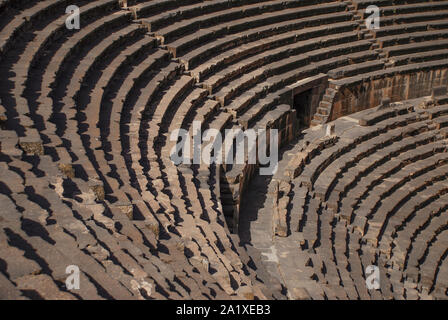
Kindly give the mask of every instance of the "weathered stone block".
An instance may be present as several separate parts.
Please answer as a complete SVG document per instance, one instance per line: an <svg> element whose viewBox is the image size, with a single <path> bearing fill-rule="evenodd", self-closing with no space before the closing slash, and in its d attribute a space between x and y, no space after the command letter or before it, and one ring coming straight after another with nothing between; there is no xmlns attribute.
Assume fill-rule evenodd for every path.
<svg viewBox="0 0 448 320"><path fill-rule="evenodd" d="M25 137L19 139L19 144L23 151L28 155L42 155L44 154L44 150L42 142L40 138L34 137Z"/></svg>
<svg viewBox="0 0 448 320"><path fill-rule="evenodd" d="M254 295L253 290L251 287L247 286L242 286L236 290L237 295L242 298L248 300L254 300Z"/></svg>
<svg viewBox="0 0 448 320"><path fill-rule="evenodd" d="M58 167L61 173L62 173L67 177L70 179L73 179L75 176L75 171L72 165L71 164L67 164L61 163L57 165L59 166Z"/></svg>
<svg viewBox="0 0 448 320"><path fill-rule="evenodd" d="M96 179L91 179L88 184L89 184L89 188L92 190L95 195L96 199L99 201L104 201L105 197L105 192L104 187L102 182Z"/></svg>
<svg viewBox="0 0 448 320"><path fill-rule="evenodd" d="M443 96L447 94L447 87L445 86L439 86L432 89L432 95L433 99L435 97Z"/></svg>
<svg viewBox="0 0 448 320"><path fill-rule="evenodd" d="M115 208L116 207L131 220L135 219L134 218L134 211L133 204L130 202L119 202L114 204Z"/></svg>

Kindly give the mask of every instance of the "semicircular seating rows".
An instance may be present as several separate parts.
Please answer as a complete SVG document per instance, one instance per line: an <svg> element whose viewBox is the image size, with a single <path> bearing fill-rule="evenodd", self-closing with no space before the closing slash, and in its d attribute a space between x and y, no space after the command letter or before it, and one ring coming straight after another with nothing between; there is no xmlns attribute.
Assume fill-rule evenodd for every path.
<svg viewBox="0 0 448 320"><path fill-rule="evenodd" d="M263 206L258 212L257 223L249 226L252 244L266 256L272 255L275 249L280 272L289 276L285 280L288 290L298 298L305 295L315 299L446 299L448 294L446 266L447 250L446 244L448 185L447 175L448 161L447 137L448 105L430 105L418 99L396 103L390 106L371 109L340 118L334 122L335 132L329 135L322 129L304 131L302 139L290 149L280 163L278 172L271 180L265 182L268 195ZM379 267L379 290L371 290L368 286L369 266ZM272 246L266 247L266 239L272 239ZM269 258L266 263L272 264L275 259Z"/></svg>
<svg viewBox="0 0 448 320"><path fill-rule="evenodd" d="M281 146L287 145L297 134L296 112L290 103L290 87L298 81L323 75L334 81L325 94L343 84L336 81L356 82L361 77L397 72L396 67L441 69L446 61L446 13L448 1L428 1L234 0L78 0L0 1L0 69L4 75L0 80L0 200L5 209L0 213L0 283L2 298L154 299L287 298L284 281L271 276L271 267L250 244L241 245L237 235L241 196L246 190L250 178L256 174L256 165L237 165L230 168L214 165L174 165L169 156L175 142L169 140L171 132L181 128L192 133L194 121L200 121L203 129L279 129ZM433 230L429 217L443 221L441 213L426 212L428 225L409 239L395 230L406 228L388 214L372 218L379 207L369 196L370 184L354 205L344 196L354 185L343 179L335 186L336 176L317 174L332 164L318 157L297 178L310 189L303 196L305 210L297 222L304 237L303 250L313 250L322 243L316 231L326 203L337 206L333 215L324 215L329 224L342 207L372 204L371 210L362 215L352 212L340 215L347 226L371 222L378 227L356 234L354 242L365 236L369 243L378 238L378 250L395 241L405 244L427 240L425 230ZM424 189L408 190L429 201L436 195L443 197L443 142L432 126L443 126L444 110L427 119L422 114L410 111L389 123L373 119L364 137L352 142L339 139L317 146L313 152L338 149L341 141L347 144L343 152L365 152L359 146L363 140L387 138L389 142L408 141L399 130L408 130L408 135L416 139L423 158L403 160L428 164L415 177ZM437 229L437 236L430 240L431 245L407 257L398 249L387 252L387 264L399 271L403 262L410 271L406 288L408 297L422 296L422 289L412 285L423 283L427 293L440 292L437 276L447 268L440 254L432 250L443 240L443 231ZM308 297L340 297L342 284L358 290L358 297L368 297L368 292L352 278L364 261L344 259L339 263L323 261L318 251L309 260L311 264L323 266L320 273L311 276L310 284L328 282L319 293L313 292ZM388 31L370 31L365 28L362 12L370 3L382 6ZM79 266L81 273L81 289L73 292L66 288L66 268L71 265ZM80 10L80 30L66 28L66 7L76 4ZM321 103L313 121L317 124L327 121L332 107ZM344 263L351 266L338 281L326 274L339 270ZM411 278L422 274L421 265L434 275L424 280ZM398 291L388 281L381 294ZM330 230L330 239L345 235ZM422 148L434 144L431 156ZM422 200L415 212L429 206ZM404 189L400 186L383 195ZM333 255L349 255L333 250Z"/></svg>

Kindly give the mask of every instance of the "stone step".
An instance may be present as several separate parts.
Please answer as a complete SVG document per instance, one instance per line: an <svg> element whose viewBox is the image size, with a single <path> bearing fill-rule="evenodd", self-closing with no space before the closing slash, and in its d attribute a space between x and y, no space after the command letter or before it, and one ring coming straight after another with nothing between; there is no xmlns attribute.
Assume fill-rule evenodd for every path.
<svg viewBox="0 0 448 320"><path fill-rule="evenodd" d="M329 112L329 110L327 108L319 107L318 106L317 113L325 116L328 116Z"/></svg>

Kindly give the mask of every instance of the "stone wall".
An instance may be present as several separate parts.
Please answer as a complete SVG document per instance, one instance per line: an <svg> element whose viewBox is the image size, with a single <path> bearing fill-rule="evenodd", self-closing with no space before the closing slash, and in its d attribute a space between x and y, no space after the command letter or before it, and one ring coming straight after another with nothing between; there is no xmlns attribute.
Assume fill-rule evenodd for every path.
<svg viewBox="0 0 448 320"><path fill-rule="evenodd" d="M234 165L230 170L226 170L222 165L220 174L221 202L224 214L227 218L228 228L234 233L238 233L238 228L241 203L242 199L241 195L245 194L247 188L251 179L257 172L258 165L254 164L246 164L242 165ZM278 117L277 117L265 127L268 133L267 138L267 144L270 140L269 136L270 129L278 129L278 143L279 149L289 143L295 137L297 129L297 118L295 110L290 109L283 113ZM255 127L254 129L259 129Z"/></svg>
<svg viewBox="0 0 448 320"><path fill-rule="evenodd" d="M372 80L365 82L361 81L345 86L343 85L339 87L333 83L330 83L330 87L334 86L338 91L333 101L331 113L329 120L332 121L340 117L354 113L380 105L383 98L390 98L390 102L394 102L428 96L432 94L432 88L443 85L448 87L448 69L437 70L423 70L418 72L407 74L391 74L381 78Z"/></svg>
<svg viewBox="0 0 448 320"><path fill-rule="evenodd" d="M310 120L316 112L328 86L328 75L321 73L315 76L306 78L286 87L286 90L284 94L282 94L283 101L291 106L291 108L294 108L294 96L306 91L312 89L310 102L309 109ZM300 110L297 111L300 112Z"/></svg>
<svg viewBox="0 0 448 320"><path fill-rule="evenodd" d="M283 105L276 107L279 108L289 105L291 107L285 112L279 111L279 116L275 116L266 126L266 128L279 130L279 148L285 146L296 136L298 128L297 117L297 112L294 108L294 96L308 90L312 89L309 113L311 117L316 111L328 85L328 75L321 74L301 80L283 89L279 96L279 102ZM243 165L235 165L229 170L225 170L223 166L220 171L221 191L221 203L231 231L237 234L240 214L240 208L242 199L241 195L245 194L248 184L257 172L258 165L249 164ZM262 125L259 129L265 127ZM254 129L257 129L256 125Z"/></svg>

